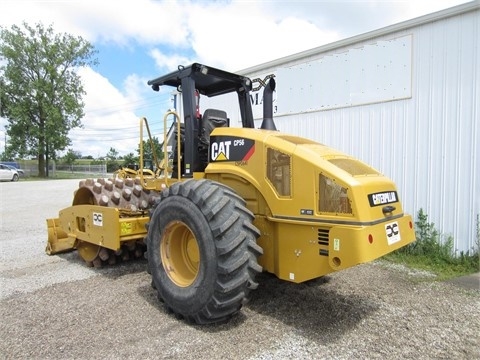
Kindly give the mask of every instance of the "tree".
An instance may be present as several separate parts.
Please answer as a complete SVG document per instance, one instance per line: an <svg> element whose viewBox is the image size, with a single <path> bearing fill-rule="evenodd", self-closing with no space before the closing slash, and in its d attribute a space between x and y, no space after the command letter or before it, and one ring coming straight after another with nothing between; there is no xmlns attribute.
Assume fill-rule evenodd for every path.
<svg viewBox="0 0 480 360"><path fill-rule="evenodd" d="M14 24L10 30L0 26L0 55L6 63L0 67L0 116L6 117L8 122L6 130L10 140L7 148L18 156L33 155L38 157L39 177L48 177L49 159L55 158L55 152L63 150L71 143L68 134L71 129L81 126L84 104L81 97L85 94L79 75L75 71L80 67L97 64L97 60L92 58L96 52L91 44L84 39L67 34L56 34L51 25L46 28L41 24L36 24L33 28L24 22L23 29Z"/></svg>
<svg viewBox="0 0 480 360"><path fill-rule="evenodd" d="M13 161L15 158L14 154L13 154L11 149L7 148L6 147L6 151L1 153L0 156L0 160L3 161Z"/></svg>
<svg viewBox="0 0 480 360"><path fill-rule="evenodd" d="M154 161L153 152L152 147L149 140L143 140L143 156L144 160L147 160ZM155 152L159 161L164 158L163 157L163 150L161 145L159 142L158 138L154 136L155 137L152 137L153 146L155 150ZM140 145L137 149L137 152L140 156Z"/></svg>
<svg viewBox="0 0 480 360"><path fill-rule="evenodd" d="M151 170L155 170L156 166L154 157L154 153L151 144L150 140L142 140L143 152L143 167L148 168ZM159 141L157 137L152 137L153 147L159 163L164 158L163 152L163 148ZM141 155L140 147L140 143L137 149L137 153L139 154L138 158L138 162L140 162L140 153Z"/></svg>
<svg viewBox="0 0 480 360"><path fill-rule="evenodd" d="M117 159L119 155L118 151L112 147L111 147L109 151L106 155L107 165L107 172L113 172L117 170L118 170L119 166Z"/></svg>
<svg viewBox="0 0 480 360"><path fill-rule="evenodd" d="M73 165L77 159L81 158L81 154L78 152L71 149L68 149L67 153L65 155L62 159L65 164L69 165Z"/></svg>
<svg viewBox="0 0 480 360"><path fill-rule="evenodd" d="M132 153L128 153L130 154L125 155L123 159L123 166L126 167L133 164L137 164L139 158Z"/></svg>
<svg viewBox="0 0 480 360"><path fill-rule="evenodd" d="M106 155L107 159L110 160L116 160L119 155L118 151L115 148L111 147Z"/></svg>

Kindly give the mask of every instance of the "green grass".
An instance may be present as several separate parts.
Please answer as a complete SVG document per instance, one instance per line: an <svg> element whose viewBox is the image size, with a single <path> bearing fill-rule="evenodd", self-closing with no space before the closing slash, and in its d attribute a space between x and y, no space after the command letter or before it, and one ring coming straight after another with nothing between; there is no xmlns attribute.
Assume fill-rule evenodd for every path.
<svg viewBox="0 0 480 360"><path fill-rule="evenodd" d="M100 178L109 177L105 174L97 174L77 172L60 171L56 170L53 176L50 172L50 176L48 178L44 178L36 176L32 176L24 177L20 178L20 181L38 181L51 180L74 179Z"/></svg>
<svg viewBox="0 0 480 360"><path fill-rule="evenodd" d="M95 178L108 176L106 174L102 174L86 173L78 172L60 171L56 170L54 174L51 178L54 179L78 179Z"/></svg>
<svg viewBox="0 0 480 360"><path fill-rule="evenodd" d="M384 259L394 263L401 264L413 269L417 269L427 271L435 274L437 280L445 280L470 274L475 273L480 271L479 266L479 258L478 254L471 256L466 256L463 258L447 260L440 260L428 255L414 255L406 254L398 251L385 256Z"/></svg>
<svg viewBox="0 0 480 360"><path fill-rule="evenodd" d="M477 214L476 235L476 246L466 253L461 252L456 255L453 246L453 238L442 236L435 228L434 224L428 222L428 216L420 209L415 223L416 229L416 241L384 257L385 260L404 265L410 268L424 270L435 274L437 280L444 280L470 274L475 273L480 271L480 258L479 254L480 234L479 216Z"/></svg>

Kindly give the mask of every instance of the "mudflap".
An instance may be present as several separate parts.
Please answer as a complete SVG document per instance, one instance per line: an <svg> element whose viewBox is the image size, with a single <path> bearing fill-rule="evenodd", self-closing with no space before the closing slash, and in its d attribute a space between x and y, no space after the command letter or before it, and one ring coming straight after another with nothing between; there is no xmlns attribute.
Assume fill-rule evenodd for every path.
<svg viewBox="0 0 480 360"><path fill-rule="evenodd" d="M76 249L76 238L68 235L60 226L60 218L53 218L51 219L47 219L48 236L48 240L47 245L45 250L48 255L53 255L61 253L68 252L72 251Z"/></svg>

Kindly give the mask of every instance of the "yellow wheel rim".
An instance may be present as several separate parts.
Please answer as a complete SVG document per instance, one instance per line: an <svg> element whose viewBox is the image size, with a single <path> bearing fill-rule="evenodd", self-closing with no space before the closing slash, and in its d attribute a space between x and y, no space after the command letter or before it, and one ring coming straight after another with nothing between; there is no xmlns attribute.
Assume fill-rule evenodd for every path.
<svg viewBox="0 0 480 360"><path fill-rule="evenodd" d="M197 240L189 227L182 222L176 221L167 225L160 247L160 252L162 263L167 275L177 286L186 287L192 284L195 280L199 271L200 255Z"/></svg>

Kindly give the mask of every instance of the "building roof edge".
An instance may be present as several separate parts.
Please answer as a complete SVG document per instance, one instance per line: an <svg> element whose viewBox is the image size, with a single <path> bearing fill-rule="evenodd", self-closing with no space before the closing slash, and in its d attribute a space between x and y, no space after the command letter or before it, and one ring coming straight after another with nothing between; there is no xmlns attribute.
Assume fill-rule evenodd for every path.
<svg viewBox="0 0 480 360"><path fill-rule="evenodd" d="M243 75L254 73L262 70L266 68L274 67L284 63L294 61L321 53L350 45L370 39L391 33L405 30L417 26L429 23L470 12L480 9L480 0L475 0L470 2L462 4L449 8L408 20L371 31L350 37L317 47L270 61L238 71L236 72Z"/></svg>

